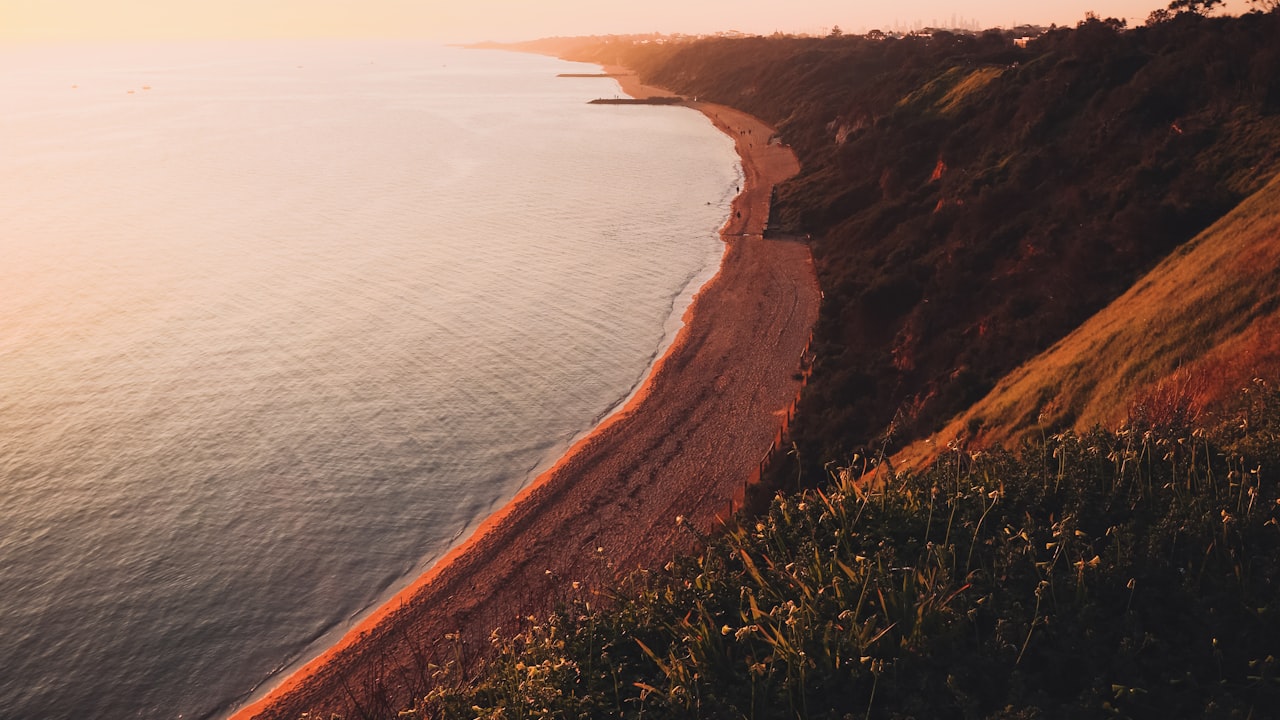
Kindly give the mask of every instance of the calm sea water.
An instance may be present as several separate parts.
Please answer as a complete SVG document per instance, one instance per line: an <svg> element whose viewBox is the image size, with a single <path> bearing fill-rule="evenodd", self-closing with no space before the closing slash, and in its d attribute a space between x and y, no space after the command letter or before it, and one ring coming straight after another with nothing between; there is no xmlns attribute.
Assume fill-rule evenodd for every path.
<svg viewBox="0 0 1280 720"><path fill-rule="evenodd" d="M555 78L556 73L591 69L541 57L407 44L318 42L0 49L0 718L195 718L223 715L282 668L315 653L359 616L418 574L633 390L674 328L688 295L714 271L722 249L716 236L740 177L732 146L700 114L677 108L587 106L585 100L618 92L611 80Z"/></svg>

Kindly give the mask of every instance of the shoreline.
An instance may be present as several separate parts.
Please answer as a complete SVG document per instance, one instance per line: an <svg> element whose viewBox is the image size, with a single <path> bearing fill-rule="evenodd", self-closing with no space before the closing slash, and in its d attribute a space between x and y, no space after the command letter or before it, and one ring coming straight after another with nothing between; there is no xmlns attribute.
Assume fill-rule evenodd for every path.
<svg viewBox="0 0 1280 720"><path fill-rule="evenodd" d="M576 583L596 588L637 567L652 567L693 546L691 535L675 526L674 517L682 513L699 532L707 532L741 496L743 485L770 444L801 383L795 376L817 314L819 294L807 245L762 238L772 186L800 170L790 149L766 143L773 129L745 113L706 103L679 103L701 112L736 143L745 181L719 234L726 246L718 267L698 289L683 312L683 322L634 391L512 499L489 516L470 535L389 600L353 626L339 641L286 677L230 717L294 718L307 711L344 712L355 697L407 696L410 689L397 679L421 670L422 658L452 657L461 647L486 648L490 629L514 630L525 616L543 614ZM624 68L603 68L632 97L673 95L664 89L644 85Z"/></svg>

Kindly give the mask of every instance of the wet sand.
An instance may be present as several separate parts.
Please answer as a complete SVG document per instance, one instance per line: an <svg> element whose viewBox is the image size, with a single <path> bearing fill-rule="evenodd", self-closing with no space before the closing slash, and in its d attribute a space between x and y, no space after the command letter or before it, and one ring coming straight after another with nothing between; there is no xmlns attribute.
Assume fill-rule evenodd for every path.
<svg viewBox="0 0 1280 720"><path fill-rule="evenodd" d="M358 716L360 707L405 707L426 663L453 660L460 645L469 654L484 652L493 629L516 630L524 616L545 616L557 601L607 586L634 569L660 567L677 554L695 549L695 535L675 522L680 515L702 534L711 531L737 500L775 438L785 414L799 392L801 359L817 316L820 296L808 247L798 242L762 238L772 186L800 170L792 151L767 141L774 131L750 115L721 106L689 102L737 142L746 180L722 233L727 248L718 274L700 290L684 316L685 325L629 403L583 439L432 569L348 633L338 644L291 676L263 698L233 717L297 719L301 714ZM631 74L616 78L632 96L670 95L663 89L643 86Z"/></svg>

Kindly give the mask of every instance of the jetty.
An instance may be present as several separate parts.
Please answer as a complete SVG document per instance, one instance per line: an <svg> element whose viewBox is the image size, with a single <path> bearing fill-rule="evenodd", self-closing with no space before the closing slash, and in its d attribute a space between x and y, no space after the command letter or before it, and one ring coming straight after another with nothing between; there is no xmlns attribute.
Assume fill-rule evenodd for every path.
<svg viewBox="0 0 1280 720"><path fill-rule="evenodd" d="M685 98L681 97L661 96L654 96L645 98L600 98L589 101L589 104L612 105L679 105L685 103Z"/></svg>

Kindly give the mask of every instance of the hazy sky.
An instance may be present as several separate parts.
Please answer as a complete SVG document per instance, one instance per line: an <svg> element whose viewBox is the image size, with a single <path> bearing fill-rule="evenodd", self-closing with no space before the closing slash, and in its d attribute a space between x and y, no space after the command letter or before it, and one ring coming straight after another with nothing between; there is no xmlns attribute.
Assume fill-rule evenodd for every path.
<svg viewBox="0 0 1280 720"><path fill-rule="evenodd" d="M851 32L916 23L952 25L952 19L980 22L983 27L1029 22L1073 25L1091 10L1104 17L1122 17L1139 24L1151 10L1166 4L1160 0L1044 0L1035 4L1019 0L629 0L259 0L0 0L0 40L105 39L223 37L372 36L419 37L452 41L529 39L550 35L652 32L700 33L734 29L752 33L793 32L819 33L836 24ZM1248 10L1245 0L1229 0L1229 12Z"/></svg>

